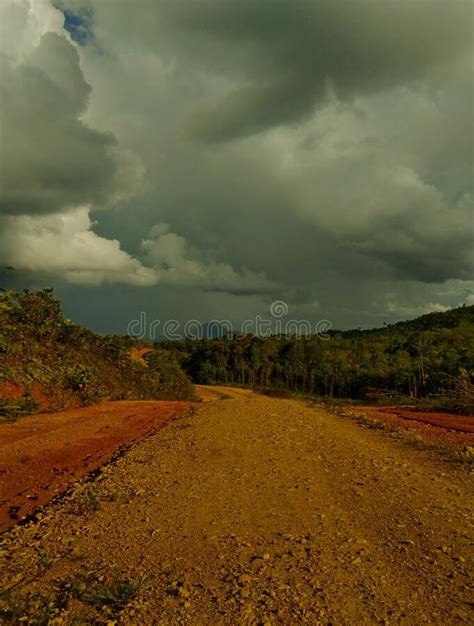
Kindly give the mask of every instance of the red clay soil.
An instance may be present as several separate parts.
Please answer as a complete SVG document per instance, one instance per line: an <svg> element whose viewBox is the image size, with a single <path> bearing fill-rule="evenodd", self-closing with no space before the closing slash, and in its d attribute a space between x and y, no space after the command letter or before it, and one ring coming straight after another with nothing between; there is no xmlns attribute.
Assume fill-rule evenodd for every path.
<svg viewBox="0 0 474 626"><path fill-rule="evenodd" d="M474 446L474 416L468 416L436 412L425 412L413 410L405 406L393 406L381 407L366 406L362 407L352 407L356 410L360 408L370 418L384 421L417 433L425 439L433 441L453 443L462 446Z"/></svg>
<svg viewBox="0 0 474 626"><path fill-rule="evenodd" d="M53 413L46 413L20 418L17 422L0 424L0 532L5 531L24 516L34 513L37 508L68 488L73 482L99 467L110 459L118 449L145 435L172 418L186 413L194 403L171 401L122 401L118 402L107 402L89 407Z"/></svg>
<svg viewBox="0 0 474 626"><path fill-rule="evenodd" d="M148 366L147 362L144 357L147 353L154 352L154 349L148 347L140 348L132 347L129 348L129 356L131 360L142 364L143 365Z"/></svg>
<svg viewBox="0 0 474 626"><path fill-rule="evenodd" d="M0 385L0 398L9 399L15 399L19 398L23 395L25 391L25 387L22 385L7 381L3 381Z"/></svg>
<svg viewBox="0 0 474 626"><path fill-rule="evenodd" d="M53 411L56 403L56 410L60 406L64 409L73 409L80 406L80 400L76 395L71 392L67 392L63 391L59 394L53 394L47 391L43 385L37 381L33 381L28 396L37 403L39 411ZM13 400L18 400L25 397L26 387L22 385L8 381L3 381L0 385L0 399Z"/></svg>

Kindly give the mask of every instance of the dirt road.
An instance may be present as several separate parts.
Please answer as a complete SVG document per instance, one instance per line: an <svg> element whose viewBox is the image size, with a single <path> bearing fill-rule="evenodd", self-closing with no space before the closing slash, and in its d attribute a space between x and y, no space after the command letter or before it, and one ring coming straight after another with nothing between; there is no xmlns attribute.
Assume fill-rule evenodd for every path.
<svg viewBox="0 0 474 626"><path fill-rule="evenodd" d="M205 385L196 385L196 392L203 401L212 401L226 399L240 399L254 395L252 391L245 388L220 386L216 385L211 386Z"/></svg>
<svg viewBox="0 0 474 626"><path fill-rule="evenodd" d="M298 401L267 398L247 394L201 405L192 414L172 421L112 463L91 483L79 484L72 495L49 506L41 520L5 533L2 554L3 613L17 624L23 615L45 616L55 624L192 624L302 624L472 624L474 618L472 590L469 577L473 563L472 477L462 467L443 462L385 432L364 427L351 420Z"/></svg>

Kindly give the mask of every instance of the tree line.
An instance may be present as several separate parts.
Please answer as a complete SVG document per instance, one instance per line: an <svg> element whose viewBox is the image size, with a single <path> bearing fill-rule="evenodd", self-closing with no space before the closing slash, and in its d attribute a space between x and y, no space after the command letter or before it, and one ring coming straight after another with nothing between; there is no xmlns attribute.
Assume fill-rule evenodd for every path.
<svg viewBox="0 0 474 626"><path fill-rule="evenodd" d="M462 380L472 382L474 371L474 306L466 306L443 313L430 314L411 322L403 322L386 328L364 331L333 332L329 338L292 336L263 338L249 334L242 336L227 336L211 339L160 342L160 346L176 353L179 364L196 384L230 384L271 387L331 397L362 398L372 395L398 395L421 398L448 393Z"/></svg>

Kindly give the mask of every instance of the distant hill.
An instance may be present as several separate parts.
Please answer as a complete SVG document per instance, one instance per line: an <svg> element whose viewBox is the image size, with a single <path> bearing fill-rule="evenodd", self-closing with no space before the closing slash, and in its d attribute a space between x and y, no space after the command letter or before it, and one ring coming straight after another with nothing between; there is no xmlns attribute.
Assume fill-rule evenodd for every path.
<svg viewBox="0 0 474 626"><path fill-rule="evenodd" d="M351 337L368 335L374 333L381 333L400 330L400 329L417 331L426 330L452 329L464 326L474 325L474 305L463 305L463 306L451 309L444 312L432 312L411 320L402 321L384 326L371 329L353 329L342 331L329 331L334 335L338 334L344 337Z"/></svg>
<svg viewBox="0 0 474 626"><path fill-rule="evenodd" d="M464 326L470 326L474 325L474 305L464 305L460 307L451 309L444 312L435 312L429 313L412 320L399 322L393 326L399 328L406 328L414 330L436 330L446 328L452 329Z"/></svg>
<svg viewBox="0 0 474 626"><path fill-rule="evenodd" d="M0 419L41 410L55 410L92 403L104 399L189 399L194 397L194 388L179 366L174 354L163 349L153 350L131 337L103 336L74 324L63 316L59 302L48 288L43 291L16 293L10 291L0 293Z"/></svg>

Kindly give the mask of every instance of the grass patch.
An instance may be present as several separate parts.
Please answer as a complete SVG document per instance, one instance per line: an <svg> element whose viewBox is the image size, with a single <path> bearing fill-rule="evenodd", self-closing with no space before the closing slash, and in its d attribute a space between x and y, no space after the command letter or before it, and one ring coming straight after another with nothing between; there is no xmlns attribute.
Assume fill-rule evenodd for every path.
<svg viewBox="0 0 474 626"><path fill-rule="evenodd" d="M27 397L13 400L2 398L0 398L0 422L5 421L14 421L18 418L24 415L32 414L38 411L39 405L36 401L31 398Z"/></svg>
<svg viewBox="0 0 474 626"><path fill-rule="evenodd" d="M86 515L91 514L99 510L101 506L100 498L96 489L94 486L87 485L84 490L74 494L66 510L69 514L78 515Z"/></svg>
<svg viewBox="0 0 474 626"><path fill-rule="evenodd" d="M27 624L30 626L47 626L63 610L65 604L60 597L52 599L42 594L36 593L23 594L18 591L0 595L0 622L6 624Z"/></svg>
<svg viewBox="0 0 474 626"><path fill-rule="evenodd" d="M92 576L76 577L70 581L60 581L50 595L41 593L16 589L12 591L0 593L0 624L27 624L31 626L46 626L53 623L60 619L57 623L72 625L87 624L102 624L105 617L114 617L145 589L149 583L145 576L141 577L114 576L107 580L100 580ZM66 619L64 614L71 600L79 601L83 606L83 612L79 606Z"/></svg>
<svg viewBox="0 0 474 626"><path fill-rule="evenodd" d="M122 610L129 602L140 594L149 584L147 577L133 578L129 578L121 576L116 576L107 581L100 581L90 577L78 578L69 583L62 583L61 589L64 594L69 595L92 607L99 609L107 607L116 611Z"/></svg>
<svg viewBox="0 0 474 626"><path fill-rule="evenodd" d="M99 499L95 490L91 486L85 490L83 495L81 504L81 508L83 512L95 512L100 508L100 504Z"/></svg>
<svg viewBox="0 0 474 626"><path fill-rule="evenodd" d="M78 626L84 624L103 624L105 619L116 618L117 614L122 610L147 587L149 583L146 576L138 577L129 577L122 575L116 575L106 580L92 576L84 576L57 582L55 587L48 594L38 592L15 589L0 594L0 624L27 624L31 626L43 626L58 623ZM80 605L69 615L68 610L71 600L78 601L83 605L82 611Z"/></svg>

